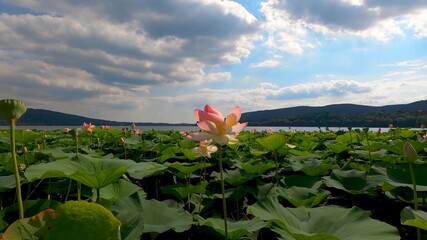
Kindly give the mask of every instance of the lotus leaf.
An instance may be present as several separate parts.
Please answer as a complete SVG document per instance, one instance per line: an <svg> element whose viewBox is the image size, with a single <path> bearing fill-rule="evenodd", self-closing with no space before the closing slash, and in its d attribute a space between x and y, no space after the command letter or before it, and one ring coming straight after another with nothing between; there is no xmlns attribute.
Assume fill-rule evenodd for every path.
<svg viewBox="0 0 427 240"><path fill-rule="evenodd" d="M419 228L425 230L427 230L427 212L426 212L419 210L414 210L409 207L406 207L402 210L401 215L401 224L405 225Z"/></svg>
<svg viewBox="0 0 427 240"><path fill-rule="evenodd" d="M277 198L269 197L260 200L253 205L248 207L248 213L263 220L273 223L272 230L280 235L281 239L294 240L323 240L327 239L340 240L358 240L362 239L377 240L399 240L400 236L396 228L377 220L371 219L365 211L356 207L350 208L344 208L336 206L327 206L315 208L307 208L303 207L293 208L285 208L278 202Z"/></svg>

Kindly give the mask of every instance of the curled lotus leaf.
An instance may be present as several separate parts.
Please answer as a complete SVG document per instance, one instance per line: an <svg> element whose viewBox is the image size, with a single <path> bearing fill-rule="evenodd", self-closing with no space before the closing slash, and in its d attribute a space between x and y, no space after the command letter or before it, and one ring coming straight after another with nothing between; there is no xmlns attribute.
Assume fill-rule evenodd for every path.
<svg viewBox="0 0 427 240"><path fill-rule="evenodd" d="M26 104L20 100L12 99L2 99L4 100L0 100L0 115L2 115L6 120L17 119L18 119L26 112L27 108Z"/></svg>

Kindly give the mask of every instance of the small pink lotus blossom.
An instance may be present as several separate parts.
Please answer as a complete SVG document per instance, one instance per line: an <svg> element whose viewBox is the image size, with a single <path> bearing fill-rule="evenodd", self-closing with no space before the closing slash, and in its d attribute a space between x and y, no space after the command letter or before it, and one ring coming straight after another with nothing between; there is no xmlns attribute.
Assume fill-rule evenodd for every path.
<svg viewBox="0 0 427 240"><path fill-rule="evenodd" d="M389 128L393 128L394 126L391 122L389 125Z"/></svg>
<svg viewBox="0 0 427 240"><path fill-rule="evenodd" d="M424 137L422 138L427 139L427 133L422 136Z"/></svg>
<svg viewBox="0 0 427 240"><path fill-rule="evenodd" d="M210 145L211 141L208 142L207 140L201 140L199 143L199 147L193 148L193 152L201 154L201 155L206 157L211 158L211 154L217 152L218 150L217 146L213 145Z"/></svg>
<svg viewBox="0 0 427 240"><path fill-rule="evenodd" d="M254 128L250 130L250 133L256 133L258 131L256 130L258 129Z"/></svg>
<svg viewBox="0 0 427 240"><path fill-rule="evenodd" d="M82 127L83 127L84 130L89 132L92 133L92 132L95 127L95 125L93 125L90 123L88 123L84 122Z"/></svg>
<svg viewBox="0 0 427 240"><path fill-rule="evenodd" d="M124 143L124 141L125 141L123 137L120 137L119 140L120 143Z"/></svg>
<svg viewBox="0 0 427 240"><path fill-rule="evenodd" d="M104 129L109 129L112 127L109 125L102 125L101 128Z"/></svg>
<svg viewBox="0 0 427 240"><path fill-rule="evenodd" d="M133 129L132 132L137 135L141 134L143 132L139 129Z"/></svg>
<svg viewBox="0 0 427 240"><path fill-rule="evenodd" d="M64 128L64 131L68 133L71 129L72 128Z"/></svg>
<svg viewBox="0 0 427 240"><path fill-rule="evenodd" d="M268 134L272 134L273 133L273 129L271 128L270 127L267 131Z"/></svg>
<svg viewBox="0 0 427 240"><path fill-rule="evenodd" d="M241 114L240 108L237 106L233 108L226 119L219 110L208 104L204 106L204 110L196 109L194 112L198 127L204 131L192 133L186 137L196 141L207 140L211 139L215 142L221 145L232 144L238 143L237 142L236 136L247 126L247 122L243 123L239 123L240 118Z"/></svg>
<svg viewBox="0 0 427 240"><path fill-rule="evenodd" d="M184 137L188 135L188 131L183 131L185 130L179 132L183 137L184 135Z"/></svg>

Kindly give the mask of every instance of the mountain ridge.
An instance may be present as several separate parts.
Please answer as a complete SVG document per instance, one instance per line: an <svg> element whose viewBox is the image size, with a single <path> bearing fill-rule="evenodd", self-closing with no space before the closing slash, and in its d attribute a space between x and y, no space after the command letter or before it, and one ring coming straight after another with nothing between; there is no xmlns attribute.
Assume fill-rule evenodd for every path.
<svg viewBox="0 0 427 240"><path fill-rule="evenodd" d="M241 121L255 121L268 119L272 117L283 117L291 115L300 114L315 113L319 112L342 113L350 113L350 114L366 112L382 111L389 112L398 111L419 110L423 110L427 111L427 100L423 100L405 104L388 105L380 106L372 106L353 104L348 103L342 104L334 104L322 106L301 106L285 108L266 110L255 111L244 113L242 114Z"/></svg>
<svg viewBox="0 0 427 240"><path fill-rule="evenodd" d="M420 127L418 125L427 124L427 99L406 104L402 104L378 106L369 106L353 104L334 104L317 107L303 106L248 112L242 114L241 122L249 121L251 125L258 126L314 126L362 126L383 127L391 123L396 126L413 127Z"/></svg>
<svg viewBox="0 0 427 240"><path fill-rule="evenodd" d="M255 111L243 113L240 122L248 122L252 126L338 126L357 126L354 124L363 124L363 126L384 126L389 123L407 127L420 127L414 125L427 124L427 99L406 104L401 104L378 106L370 106L346 103L347 104L334 104L322 106L300 106L294 107ZM19 120L19 125L73 126L80 126L84 122L89 122L96 125L130 126L131 122L106 120L87 117L50 110L29 108L25 114ZM195 123L173 123L151 122L134 122L139 125L156 126L191 125ZM6 120L0 119L0 125L7 125ZM348 121L353 119L358 121ZM406 117L406 119L401 118Z"/></svg>

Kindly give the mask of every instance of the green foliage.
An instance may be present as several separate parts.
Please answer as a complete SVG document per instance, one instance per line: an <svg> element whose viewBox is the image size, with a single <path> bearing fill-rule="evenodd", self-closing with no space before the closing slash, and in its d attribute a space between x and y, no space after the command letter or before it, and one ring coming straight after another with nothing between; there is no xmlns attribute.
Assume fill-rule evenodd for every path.
<svg viewBox="0 0 427 240"><path fill-rule="evenodd" d="M0 130L0 188L1 196L0 227L6 236L17 231L26 232L25 239L40 238L46 231L50 215L44 210L52 208L58 213L59 203L66 203L80 198L86 201L97 201L122 222L120 233L122 239L220 239L225 233L221 210L222 198L221 175L219 171L219 156L223 165L224 197L227 203L228 239L282 239L399 239L396 227L404 240L415 239L416 229L408 226L423 228L424 220L423 212L408 209L401 212L402 208L417 203L422 211L427 207L424 194L427 189L426 177L427 141L424 137L426 130L403 129L395 128L381 133L358 129L334 131L319 131L309 132L281 131L271 134L267 132L243 132L238 136L239 144L221 147L221 154L215 153L208 159L195 154L192 150L198 143L189 140L176 131L149 131L136 135L128 131L96 128L92 133L79 132L79 146L76 146L72 135L61 130L38 131L17 131L17 158L24 199L25 219L17 221L18 206L15 199L16 184L12 175L13 169L8 130ZM417 158L412 162L418 195L415 199L408 160L415 152ZM121 136L125 139L127 157L125 161L123 144L118 141ZM387 219L396 219L400 214L404 225ZM412 146L410 156L405 148L405 144ZM30 225L29 216L35 216Z"/></svg>
<svg viewBox="0 0 427 240"><path fill-rule="evenodd" d="M397 229L389 225L379 221L371 219L366 212L361 209L354 207L349 209L336 206L327 206L315 208L306 208L302 207L294 208L285 208L278 202L276 198L264 198L253 205L248 207L248 212L261 219L274 224L271 229L282 237L280 239L294 240L303 239L322 240L326 239L355 240L363 239L378 240L396 240L400 239Z"/></svg>
<svg viewBox="0 0 427 240"><path fill-rule="evenodd" d="M423 211L419 210L414 210L409 207L405 207L402 211L400 220L403 225L415 227L425 230L427 230L427 213Z"/></svg>

